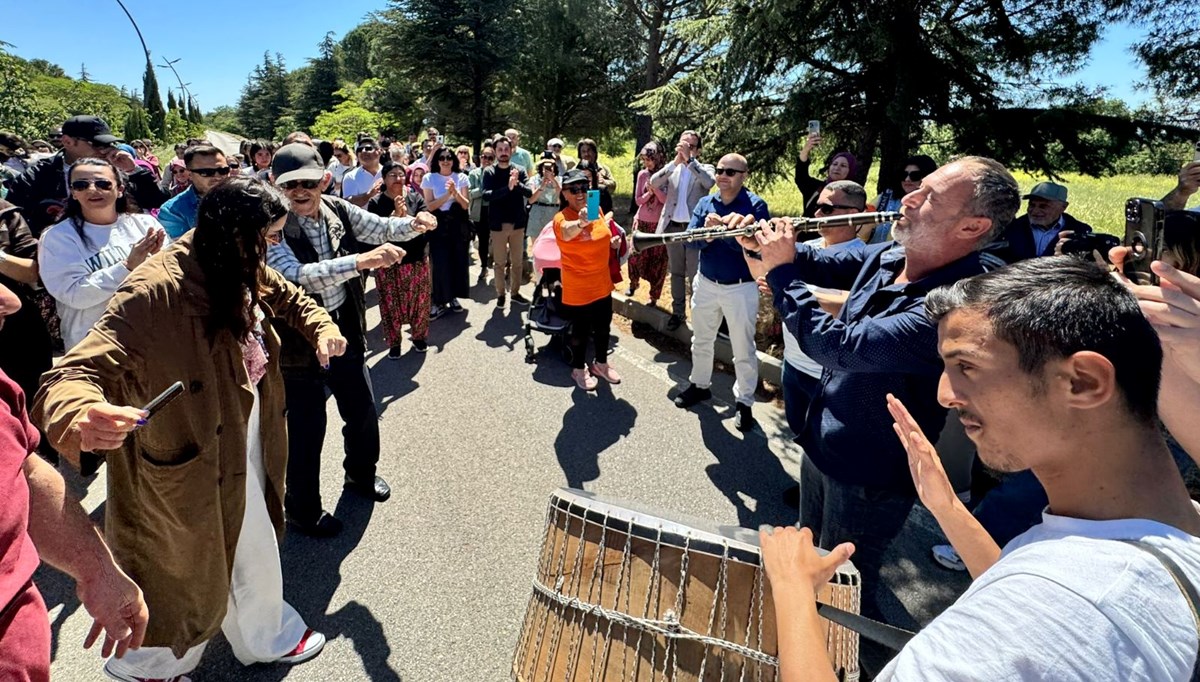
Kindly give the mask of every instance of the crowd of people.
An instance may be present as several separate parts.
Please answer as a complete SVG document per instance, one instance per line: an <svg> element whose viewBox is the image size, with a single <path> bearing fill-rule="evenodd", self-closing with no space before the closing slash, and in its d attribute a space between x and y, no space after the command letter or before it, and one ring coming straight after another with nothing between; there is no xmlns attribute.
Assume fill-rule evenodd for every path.
<svg viewBox="0 0 1200 682"><path fill-rule="evenodd" d="M531 152L514 128L472 147L450 145L435 127L402 141L367 131L350 140L317 140L298 130L280 142L247 139L236 154L198 138L181 143L165 166L144 139L125 144L96 116L74 116L40 142L0 133L4 197L0 202L0 393L7 404L0 515L0 673L47 680L50 647L44 606L31 579L38 556L76 578L114 680L183 680L220 629L240 662L298 663L318 654L325 642L283 598L278 542L285 523L314 538L337 535L342 523L323 508L319 476L330 392L343 422L345 489L379 503L392 493L378 469L381 448L377 408L367 373L366 275L374 275L388 357L402 358L406 328L413 352L426 352L432 321L464 312L474 250L480 286L494 287L496 308L528 306L534 242L550 238L557 244L572 379L581 392L623 381L608 355L614 292L627 262L629 296L645 281L656 305L670 276L670 331L689 325L693 370L672 401L683 410L711 399L715 343L721 333L733 347L735 429L752 431L759 374L754 332L762 293L768 295L784 324L783 408L805 456L794 500L802 529L763 531L763 551L778 615L783 680L814 679L822 645L812 596L836 565L851 556L863 579L862 614L882 619L877 593L883 557L918 500L932 511L951 544L932 548L939 564L971 571L973 588L879 672L880 679L1186 679L1195 663L1200 615L1191 599L1200 569L1200 517L1179 473L1200 457L1200 438L1189 410L1200 401L1200 213L1184 209L1200 185L1200 163L1187 164L1167 197L1159 286L1122 282L1099 263L1129 259L1125 247L1094 253L1091 228L1068 214L1068 188L1045 181L1023 193L1005 167L992 159L910 157L872 198L852 153L835 152L814 178L808 170L821 136L814 132L802 144L795 177L807 218L898 210L904 217L885 225L824 227L804 241L746 185L751 165L735 151L706 163L702 134L686 129L673 147L654 139L640 148L629 234L613 215L616 181L593 140L580 139L572 159L560 137ZM954 421L982 465L1011 474L980 500L964 498L941 465ZM98 534L47 459L94 471L102 457L109 467L104 534ZM749 236L684 240L630 254L630 233L667 235L758 226ZM143 407L181 376L190 409L152 413ZM1009 642L978 660L978 640Z"/></svg>

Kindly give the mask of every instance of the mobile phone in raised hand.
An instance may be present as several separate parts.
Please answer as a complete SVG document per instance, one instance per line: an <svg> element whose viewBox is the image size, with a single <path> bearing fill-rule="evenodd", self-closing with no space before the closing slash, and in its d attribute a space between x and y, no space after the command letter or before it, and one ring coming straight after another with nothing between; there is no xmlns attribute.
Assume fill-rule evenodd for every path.
<svg viewBox="0 0 1200 682"><path fill-rule="evenodd" d="M820 134L821 130L821 125L819 120L810 120L808 123L808 134Z"/></svg>
<svg viewBox="0 0 1200 682"><path fill-rule="evenodd" d="M142 408L148 415L144 418L147 422L159 411L174 399L183 393L184 389L184 385L182 381L177 381L170 386Z"/></svg>
<svg viewBox="0 0 1200 682"><path fill-rule="evenodd" d="M600 191L597 189L587 191L587 207L588 217L593 220L597 219L600 215Z"/></svg>
<svg viewBox="0 0 1200 682"><path fill-rule="evenodd" d="M1163 230L1165 208L1161 201L1131 197L1126 203L1125 215L1126 219L1126 231L1123 244L1131 249L1125 260L1123 268L1124 273L1134 284L1147 285L1158 285L1158 277L1150 269L1151 263L1160 258L1162 250Z"/></svg>
<svg viewBox="0 0 1200 682"><path fill-rule="evenodd" d="M1194 144L1194 154L1193 161L1199 163L1200 163L1200 139Z"/></svg>

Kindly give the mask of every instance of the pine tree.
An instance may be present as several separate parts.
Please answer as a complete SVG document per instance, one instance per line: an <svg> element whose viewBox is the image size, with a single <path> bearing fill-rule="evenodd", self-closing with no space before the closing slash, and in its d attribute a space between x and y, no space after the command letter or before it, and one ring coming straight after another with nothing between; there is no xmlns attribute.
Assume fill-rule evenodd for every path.
<svg viewBox="0 0 1200 682"><path fill-rule="evenodd" d="M196 102L194 98L189 97L189 116L188 120L194 124L201 125L204 123L204 117L197 102Z"/></svg>
<svg viewBox="0 0 1200 682"><path fill-rule="evenodd" d="M335 93L339 88L339 70L335 52L336 44L330 31L319 45L319 57L309 60L309 65L299 89L293 109L297 127L302 130L309 130L319 114L333 109L340 100Z"/></svg>
<svg viewBox="0 0 1200 682"><path fill-rule="evenodd" d="M149 122L146 112L140 101L135 98L130 100L130 109L125 118L123 129L123 135L126 140L145 139L151 137L152 133L150 129Z"/></svg>
<svg viewBox="0 0 1200 682"><path fill-rule="evenodd" d="M146 111L153 134L160 139L166 139L166 111L163 107L158 85L151 60L147 54L145 72L143 82L143 106Z"/></svg>
<svg viewBox="0 0 1200 682"><path fill-rule="evenodd" d="M174 91L170 88L168 89L167 108L168 111L174 111L178 108L178 104L176 99L174 95Z"/></svg>
<svg viewBox="0 0 1200 682"><path fill-rule="evenodd" d="M290 96L288 87L287 70L281 55L276 54L274 58L266 51L262 64L258 65L248 77L238 104L238 119L242 128L248 136L272 139L281 118L290 115Z"/></svg>
<svg viewBox="0 0 1200 682"><path fill-rule="evenodd" d="M80 68L80 73L79 80L85 83L90 82L90 74L86 68L86 64L81 63Z"/></svg>

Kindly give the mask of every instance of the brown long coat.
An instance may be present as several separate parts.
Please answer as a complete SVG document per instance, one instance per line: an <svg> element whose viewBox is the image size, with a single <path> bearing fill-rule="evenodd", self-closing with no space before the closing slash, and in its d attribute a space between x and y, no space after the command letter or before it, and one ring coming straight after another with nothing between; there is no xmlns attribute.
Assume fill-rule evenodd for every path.
<svg viewBox="0 0 1200 682"><path fill-rule="evenodd" d="M247 468L246 429L254 398L237 340L226 330L210 343L203 328L208 306L203 274L193 254L192 235L187 234L158 256L139 267L118 290L101 320L44 380L32 413L59 451L76 457L80 448L77 420L97 401L141 407L174 382L183 381L186 391L127 439L121 449L107 453L108 472L106 535L117 562L143 589L150 616L145 646L171 647L177 655L215 635L226 612L233 559L244 511ZM283 529L282 501L287 453L284 388L278 362L281 344L270 324L263 324L269 368L259 386L261 434L268 509L278 535ZM336 326L320 306L275 271L263 267L260 291L265 316L282 318L314 343L319 336L339 333Z"/></svg>

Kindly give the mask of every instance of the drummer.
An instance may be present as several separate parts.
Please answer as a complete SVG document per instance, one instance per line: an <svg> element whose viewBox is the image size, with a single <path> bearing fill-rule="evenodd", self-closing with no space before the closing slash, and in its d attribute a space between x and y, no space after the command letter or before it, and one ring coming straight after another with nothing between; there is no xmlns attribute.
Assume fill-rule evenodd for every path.
<svg viewBox="0 0 1200 682"><path fill-rule="evenodd" d="M608 347L613 311L611 294L614 280L610 264L624 246L624 234L609 215L589 216L587 209L588 176L579 170L570 170L563 176L560 184L565 206L553 219L553 228L561 253L562 297L564 317L572 322L568 341L571 352L572 377L579 388L588 391L596 390L599 377L612 384L621 383L620 375L608 363ZM585 364L586 345L589 337L594 343L594 361L589 365Z"/></svg>

